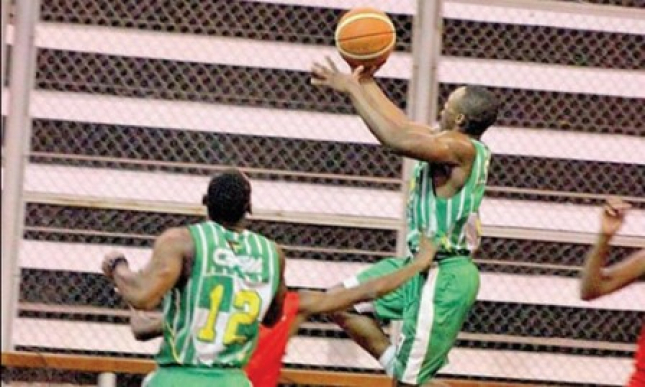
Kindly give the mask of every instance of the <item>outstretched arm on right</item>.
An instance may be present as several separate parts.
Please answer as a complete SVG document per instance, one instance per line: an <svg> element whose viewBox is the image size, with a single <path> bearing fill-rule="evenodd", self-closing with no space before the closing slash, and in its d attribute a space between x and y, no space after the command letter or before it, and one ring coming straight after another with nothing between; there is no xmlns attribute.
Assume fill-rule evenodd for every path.
<svg viewBox="0 0 645 387"><path fill-rule="evenodd" d="M300 292L299 314L307 316L315 314L328 313L344 310L353 305L362 302L371 301L384 295L391 292L401 286L416 274L429 268L433 260L436 253L436 247L432 244L428 238L422 238L420 251L412 262L393 273L367 282L356 287L350 288L344 288L328 292L324 292L306 291Z"/></svg>
<svg viewBox="0 0 645 387"><path fill-rule="evenodd" d="M581 284L580 297L584 300L589 301L614 292L634 282L645 275L645 248L630 255L623 261L607 267L603 267L607 255L609 239L605 236L601 235L588 257L583 272Z"/></svg>
<svg viewBox="0 0 645 387"><path fill-rule="evenodd" d="M622 224L626 212L630 206L619 199L609 199L603 209L601 224L601 231L594 246L588 253L582 273L580 291L580 297L584 300L592 300L620 289L637 280L645 275L645 249L632 254L621 262L607 267L605 265L609 250L609 243Z"/></svg>

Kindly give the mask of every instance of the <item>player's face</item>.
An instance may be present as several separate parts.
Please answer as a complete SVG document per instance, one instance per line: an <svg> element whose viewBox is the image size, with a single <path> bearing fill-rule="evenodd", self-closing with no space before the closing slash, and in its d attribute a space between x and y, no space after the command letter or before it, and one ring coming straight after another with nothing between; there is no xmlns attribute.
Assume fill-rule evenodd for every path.
<svg viewBox="0 0 645 387"><path fill-rule="evenodd" d="M441 126L443 130L453 130L457 129L457 118L460 114L457 108L460 100L463 96L465 92L465 87L460 87L451 93L448 98L442 110L440 115L441 121Z"/></svg>

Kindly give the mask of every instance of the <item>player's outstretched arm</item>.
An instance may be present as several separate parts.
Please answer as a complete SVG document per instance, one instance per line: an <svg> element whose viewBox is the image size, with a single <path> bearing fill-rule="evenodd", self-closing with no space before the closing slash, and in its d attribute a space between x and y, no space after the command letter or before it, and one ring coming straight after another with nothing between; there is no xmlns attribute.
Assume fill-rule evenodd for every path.
<svg viewBox="0 0 645 387"><path fill-rule="evenodd" d="M362 75L359 79L359 83L363 91L368 95L370 99L379 110L385 111L395 119L402 121L407 121L409 120L405 112L401 109L392 101L389 98L380 87L373 76L373 74L379 69L376 67L371 67L364 70Z"/></svg>
<svg viewBox="0 0 645 387"><path fill-rule="evenodd" d="M167 230L158 237L155 242L152 256L148 263L139 272L132 272L123 253L117 252L110 252L104 259L102 267L104 273L115 285L118 291L127 303L140 310L151 310L159 305L164 295L175 286L182 273L183 264L185 259L192 257L194 248L192 239L187 228L176 228Z"/></svg>
<svg viewBox="0 0 645 387"><path fill-rule="evenodd" d="M619 199L609 199L603 209L601 223L601 231L598 236L596 243L588 253L582 273L580 291L580 297L584 300L592 300L613 292L624 287L645 275L645 248L629 256L621 262L605 268L606 261L608 254L610 241L623 224L625 214L630 206Z"/></svg>
<svg viewBox="0 0 645 387"><path fill-rule="evenodd" d="M284 275L286 264L285 254L281 248L276 243L276 250L278 251L280 270L278 287L273 300L261 324L268 327L273 327L278 322L279 322L282 316L283 307L286 295L288 290L285 282Z"/></svg>
<svg viewBox="0 0 645 387"><path fill-rule="evenodd" d="M329 313L344 310L357 303L369 301L373 300L393 291L402 285L416 274L429 268L433 260L437 250L433 243L427 238L422 238L419 252L412 262L391 274L369 281L356 287L347 289L345 288L328 292L322 292L306 291L300 292L299 315L310 315L324 313Z"/></svg>
<svg viewBox="0 0 645 387"><path fill-rule="evenodd" d="M434 133L430 127L412 122L392 103L385 104L384 99L389 101L375 83L362 86L360 79L363 68L359 67L351 74L345 74L339 71L335 64L328 57L328 65L314 64L312 71L312 85L327 87L349 95L355 108L370 130L379 141L383 145L400 155L424 161L458 165L465 164L475 156L475 149L467 138L461 135L453 133Z"/></svg>
<svg viewBox="0 0 645 387"><path fill-rule="evenodd" d="M163 326L164 322L162 313L152 312L145 312L136 310L132 308L130 316L130 328L136 340L142 341L146 341L163 335Z"/></svg>

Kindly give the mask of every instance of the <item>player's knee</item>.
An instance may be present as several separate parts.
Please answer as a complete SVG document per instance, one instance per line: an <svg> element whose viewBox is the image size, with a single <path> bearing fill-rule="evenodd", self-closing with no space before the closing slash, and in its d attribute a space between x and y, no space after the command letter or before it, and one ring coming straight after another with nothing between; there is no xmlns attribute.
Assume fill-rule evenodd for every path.
<svg viewBox="0 0 645 387"><path fill-rule="evenodd" d="M351 321L354 316L352 315L354 314L349 311L337 311L330 315L331 318L339 327L344 328L349 325L349 321Z"/></svg>

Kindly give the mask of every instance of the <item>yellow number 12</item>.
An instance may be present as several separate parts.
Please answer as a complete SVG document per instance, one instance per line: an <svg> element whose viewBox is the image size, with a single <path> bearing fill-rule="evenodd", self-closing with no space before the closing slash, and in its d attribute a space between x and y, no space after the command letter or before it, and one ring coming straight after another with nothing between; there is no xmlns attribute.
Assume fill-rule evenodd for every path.
<svg viewBox="0 0 645 387"><path fill-rule="evenodd" d="M229 345L235 343L242 343L247 340L244 336L238 335L239 325L251 325L256 321L259 315L261 306L261 300L257 292L248 290L243 290L235 294L233 301L233 306L237 311L231 315L227 324L223 341L224 345ZM210 294L210 304L209 313L205 325L199 330L198 339L204 341L213 342L216 337L215 327L225 290L224 286L220 284L213 288Z"/></svg>

